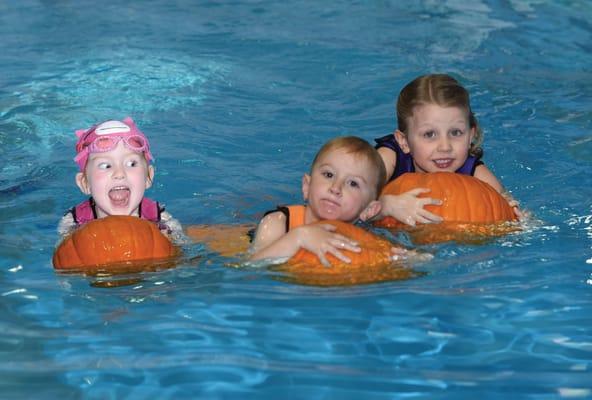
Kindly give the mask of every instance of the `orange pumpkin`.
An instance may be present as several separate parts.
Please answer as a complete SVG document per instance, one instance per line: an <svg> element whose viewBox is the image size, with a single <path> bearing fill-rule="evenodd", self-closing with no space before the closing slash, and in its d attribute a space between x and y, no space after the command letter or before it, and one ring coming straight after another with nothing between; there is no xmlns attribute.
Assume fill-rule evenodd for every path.
<svg viewBox="0 0 592 400"><path fill-rule="evenodd" d="M307 250L301 249L286 263L275 268L273 268L286 274L284 280L300 284L320 286L341 286L372 283L385 281L406 279L416 275L413 271L401 265L397 265L392 261L391 252L392 244L387 240L346 222L336 221L321 221L317 223L332 225L336 227L336 232L348 237L357 241L362 250L358 253L342 251L351 259L351 263L345 263L328 253L327 258L332 267L327 267L321 264L317 256Z"/></svg>
<svg viewBox="0 0 592 400"><path fill-rule="evenodd" d="M427 210L443 218L444 222L437 224L429 224L411 228L391 217L387 217L375 223L376 226L390 228L407 229L414 233L414 242L428 243L451 240L464 241L480 241L489 236L498 236L517 229L503 222L516 220L515 214L505 198L488 184L472 176L448 172L437 172L435 173L407 173L391 182L383 189L382 194L398 195L416 188L429 188L430 192L422 194L418 197L430 197L442 200L443 204L439 206L431 205L424 206Z"/></svg>
<svg viewBox="0 0 592 400"><path fill-rule="evenodd" d="M56 269L88 271L97 270L128 272L124 265L146 265L148 261L163 260L179 254L179 249L171 243L169 239L161 233L154 223L133 216L110 216L89 222L78 229L62 241L54 253L53 258L53 264Z"/></svg>

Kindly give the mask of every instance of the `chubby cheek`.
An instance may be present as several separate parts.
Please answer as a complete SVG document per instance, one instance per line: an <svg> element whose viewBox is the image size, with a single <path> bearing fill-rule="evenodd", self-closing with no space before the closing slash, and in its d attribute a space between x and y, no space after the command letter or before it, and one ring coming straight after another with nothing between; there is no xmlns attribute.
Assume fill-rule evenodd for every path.
<svg viewBox="0 0 592 400"><path fill-rule="evenodd" d="M132 180L135 186L139 189L144 190L148 187L150 186L150 182L145 172L140 174L138 174L132 178Z"/></svg>
<svg viewBox="0 0 592 400"><path fill-rule="evenodd" d="M106 182L107 180L104 174L100 174L102 173L96 171L92 171L88 176L88 187L89 191L94 192L103 188L106 186Z"/></svg>
<svg viewBox="0 0 592 400"><path fill-rule="evenodd" d="M347 202L350 210L355 211L359 208L361 207L365 200L365 196L360 192L356 191L349 194Z"/></svg>

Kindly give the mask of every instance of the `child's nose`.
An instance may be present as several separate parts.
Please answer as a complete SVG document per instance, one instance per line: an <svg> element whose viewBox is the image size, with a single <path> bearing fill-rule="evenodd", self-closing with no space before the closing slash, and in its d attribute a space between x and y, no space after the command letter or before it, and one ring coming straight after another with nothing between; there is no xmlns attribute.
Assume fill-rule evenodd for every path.
<svg viewBox="0 0 592 400"><path fill-rule="evenodd" d="M334 180L331 185L330 189L332 193L336 194L340 194L342 190L342 182L339 180Z"/></svg>
<svg viewBox="0 0 592 400"><path fill-rule="evenodd" d="M123 168L119 166L114 166L113 169L112 177L115 179L122 179L125 177L125 173L124 168Z"/></svg>
<svg viewBox="0 0 592 400"><path fill-rule="evenodd" d="M443 151L450 151L452 148L451 143L448 137L444 135L444 136L441 137L438 143L438 150Z"/></svg>

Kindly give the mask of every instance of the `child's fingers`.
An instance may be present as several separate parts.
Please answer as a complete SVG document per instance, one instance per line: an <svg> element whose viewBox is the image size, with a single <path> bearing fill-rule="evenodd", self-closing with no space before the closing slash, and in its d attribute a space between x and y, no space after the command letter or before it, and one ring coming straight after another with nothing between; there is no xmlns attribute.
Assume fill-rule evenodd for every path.
<svg viewBox="0 0 592 400"><path fill-rule="evenodd" d="M428 224L433 223L428 219L427 218L420 216L422 215L417 215L415 218L416 225L417 224Z"/></svg>
<svg viewBox="0 0 592 400"><path fill-rule="evenodd" d="M527 214L521 210L516 206L513 208L514 213L519 220L522 221L526 219L527 218Z"/></svg>
<svg viewBox="0 0 592 400"><path fill-rule="evenodd" d="M417 250L401 248L402 247L391 247L391 257L393 261L400 261L402 260L414 262L424 262L429 261L433 259L433 255L429 253L422 252L418 252Z"/></svg>
<svg viewBox="0 0 592 400"><path fill-rule="evenodd" d="M435 198L421 198L423 199L419 199L419 201L422 207L426 206L427 205L436 205L438 206L443 204L442 200Z"/></svg>
<svg viewBox="0 0 592 400"><path fill-rule="evenodd" d="M351 259L346 256L337 249L335 248L331 248L326 251L331 254L340 260L346 263L351 263ZM330 264L329 264L325 264L323 265L330 266Z"/></svg>
<svg viewBox="0 0 592 400"><path fill-rule="evenodd" d="M410 215L408 215L402 222L409 226L413 227L416 225L416 221L414 217Z"/></svg>
<svg viewBox="0 0 592 400"><path fill-rule="evenodd" d="M407 250L403 248L399 247L391 247L391 258L393 261L397 261L405 259L407 256Z"/></svg>
<svg viewBox="0 0 592 400"><path fill-rule="evenodd" d="M316 254L319 259L319 260L323 266L328 267L332 266L326 258L323 252L321 252Z"/></svg>
<svg viewBox="0 0 592 400"><path fill-rule="evenodd" d="M351 239L345 236L337 234L330 240L331 245L339 249L344 249L356 252L359 252L360 250L358 242Z"/></svg>
<svg viewBox="0 0 592 400"><path fill-rule="evenodd" d="M439 223L443 221L442 217L424 209L422 209L418 214L418 219L417 217L418 222L427 223Z"/></svg>
<svg viewBox="0 0 592 400"><path fill-rule="evenodd" d="M339 250L347 250L353 252L360 253L361 249L358 244L347 241L337 240L333 239L330 243L335 248Z"/></svg>
<svg viewBox="0 0 592 400"><path fill-rule="evenodd" d="M336 229L337 228L333 225L329 224L319 224L317 226L325 230L330 232L334 232Z"/></svg>

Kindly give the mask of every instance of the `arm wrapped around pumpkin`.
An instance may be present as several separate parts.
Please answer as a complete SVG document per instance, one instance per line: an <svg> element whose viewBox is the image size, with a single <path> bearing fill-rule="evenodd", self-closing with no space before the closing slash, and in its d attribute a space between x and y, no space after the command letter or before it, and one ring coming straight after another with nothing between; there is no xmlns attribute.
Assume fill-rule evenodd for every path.
<svg viewBox="0 0 592 400"><path fill-rule="evenodd" d="M333 228L331 232L341 235L356 244L355 250L345 249L341 251L346 260L329 252L325 254L326 260L330 267L325 265L316 254L304 248L300 248L288 261L273 268L285 274L285 280L300 284L319 286L342 286L373 283L411 278L418 274L402 262L411 254L415 255L415 252L409 252L402 248L393 247L391 242L371 232L347 222L331 220L332 221L320 221L312 225L327 225Z"/></svg>
<svg viewBox="0 0 592 400"><path fill-rule="evenodd" d="M426 188L430 191L418 193L418 197L432 197L441 200L441 204L437 205L431 202L424 206L428 211L441 218L442 222L438 224L428 225L419 225L417 229L410 228L400 221L390 216L385 217L375 222L376 226L394 229L406 229L416 232L422 243L452 240L471 241L473 236L475 240L480 241L489 236L496 236L517 230L516 225L507 223L518 220L516 214L508 200L487 183L471 176L447 172L437 172L435 173L407 173L388 184L382 191L382 195L398 195L412 191L418 188Z"/></svg>

